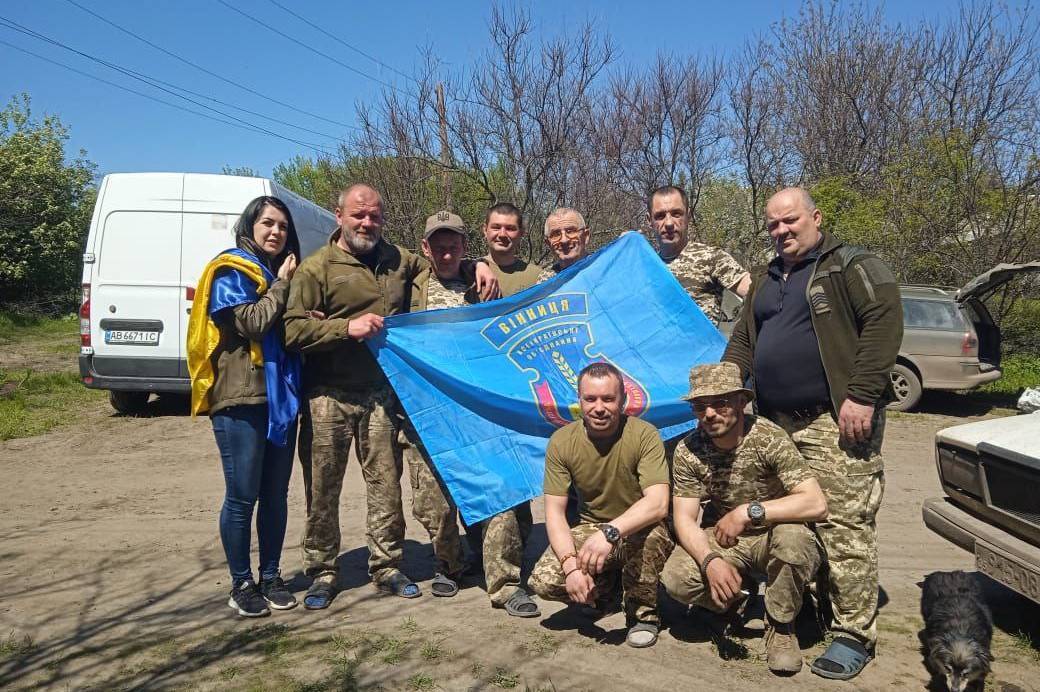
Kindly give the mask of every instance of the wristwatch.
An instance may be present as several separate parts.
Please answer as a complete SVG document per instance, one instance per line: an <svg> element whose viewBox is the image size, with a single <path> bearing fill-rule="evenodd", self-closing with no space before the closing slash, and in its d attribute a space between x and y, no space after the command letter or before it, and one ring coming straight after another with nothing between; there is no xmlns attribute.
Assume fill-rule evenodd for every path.
<svg viewBox="0 0 1040 692"><path fill-rule="evenodd" d="M761 527L765 525L766 513L762 504L757 501L751 501L748 505L747 510L747 514L753 527Z"/></svg>
<svg viewBox="0 0 1040 692"><path fill-rule="evenodd" d="M621 539L620 531L612 525L608 523L602 523L597 527L602 531L609 543L616 545Z"/></svg>

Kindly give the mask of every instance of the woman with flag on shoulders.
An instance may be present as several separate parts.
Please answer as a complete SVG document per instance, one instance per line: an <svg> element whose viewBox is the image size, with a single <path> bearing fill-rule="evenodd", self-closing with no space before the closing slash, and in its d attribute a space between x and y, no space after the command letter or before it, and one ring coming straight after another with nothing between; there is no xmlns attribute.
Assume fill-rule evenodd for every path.
<svg viewBox="0 0 1040 692"><path fill-rule="evenodd" d="M247 618L268 615L271 609L287 610L298 603L281 579L279 566L287 519L287 494L296 445L301 363L299 355L285 351L282 320L300 248L290 211L280 199L262 195L248 204L235 225L235 247L222 252L207 264L197 285L189 323L187 349L192 388L192 414L209 413L222 462L226 488L219 524L221 539L229 567L232 586L228 605ZM250 563L251 524L254 506L258 506L256 523L259 548L259 583L254 581Z"/></svg>

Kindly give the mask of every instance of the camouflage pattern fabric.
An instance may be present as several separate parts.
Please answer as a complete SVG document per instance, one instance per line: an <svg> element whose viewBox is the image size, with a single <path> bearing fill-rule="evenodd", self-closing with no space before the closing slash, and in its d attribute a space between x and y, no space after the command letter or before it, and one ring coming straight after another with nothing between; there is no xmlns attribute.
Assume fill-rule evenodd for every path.
<svg viewBox="0 0 1040 692"><path fill-rule="evenodd" d="M483 560L487 593L492 603L502 607L520 585L521 572L524 548L533 526L533 520L530 503L526 502L481 522Z"/></svg>
<svg viewBox="0 0 1040 692"><path fill-rule="evenodd" d="M732 450L721 450L698 429L686 436L676 449L673 465L673 495L677 497L699 498L709 500L709 505L705 514L705 524L713 523L739 505L752 501L765 501L786 496L795 486L814 477L812 470L786 432L774 423L757 416L745 415L745 435L740 445ZM763 533L768 529L761 527L748 532Z"/></svg>
<svg viewBox="0 0 1040 692"><path fill-rule="evenodd" d="M717 552L744 577L750 572L766 574L765 602L767 613L779 623L792 623L802 607L803 592L818 570L821 560L820 550L812 530L803 524L779 524L762 533L741 535L736 545L730 548L722 548L715 539L713 530L706 531L711 550ZM699 566L685 550L680 548L673 553L664 568L661 581L668 593L680 603L699 606L714 612L723 612L712 599L710 589L703 577Z"/></svg>
<svg viewBox="0 0 1040 692"><path fill-rule="evenodd" d="M728 362L702 364L692 367L689 372L689 393L681 398L688 401L698 398L706 397L725 396L740 393L744 394L749 401L754 399L754 392L744 387L739 368L736 364Z"/></svg>
<svg viewBox="0 0 1040 692"><path fill-rule="evenodd" d="M849 444L841 440L837 423L828 411L813 419L797 419L778 414L773 417L789 433L815 474L828 502L829 514L827 520L815 523L816 531L822 544L828 572L827 585L834 617L833 629L849 634L872 646L877 639L878 561L876 515L883 498L885 482L881 449L885 423L884 409L875 412L871 438L862 444Z"/></svg>
<svg viewBox="0 0 1040 692"><path fill-rule="evenodd" d="M626 616L629 625L639 622L659 624L657 597L659 576L674 548L674 543L664 523L660 523L622 539L609 555L605 563L604 571L594 577L597 598L608 597L614 573L620 572ZM550 546L536 564L530 577L529 584L535 593L546 600L568 602L569 598L566 588L566 578L557 557ZM600 531L597 524L581 523L571 528L575 549L579 550L588 538Z"/></svg>
<svg viewBox="0 0 1040 692"><path fill-rule="evenodd" d="M722 314L721 310L723 291L735 285L747 272L733 257L723 250L690 240L682 251L674 258L664 260L672 273L710 321L717 326Z"/></svg>
<svg viewBox="0 0 1040 692"><path fill-rule="evenodd" d="M537 279L537 283L541 283L549 280L556 276L559 271L555 263L549 267L543 268Z"/></svg>
<svg viewBox="0 0 1040 692"><path fill-rule="evenodd" d="M399 441L402 447L404 460L407 464L412 491L412 516L427 530L437 563L437 571L444 575L455 576L462 572L465 566L463 561L457 509L434 473L428 456L411 426L406 424L399 434Z"/></svg>
<svg viewBox="0 0 1040 692"><path fill-rule="evenodd" d="M462 279L443 280L431 274L427 291L427 302L426 309L430 310L460 307L469 304L465 297L469 287Z"/></svg>
<svg viewBox="0 0 1040 692"><path fill-rule="evenodd" d="M351 445L356 443L367 494L366 534L369 551L369 573L376 584L394 573L402 559L405 528L401 496L402 455L396 439L398 433L397 400L389 385L364 390L312 389L303 417L299 445L305 488L307 513L302 548L305 572L312 576L336 572L341 540L339 520L340 493Z"/></svg>

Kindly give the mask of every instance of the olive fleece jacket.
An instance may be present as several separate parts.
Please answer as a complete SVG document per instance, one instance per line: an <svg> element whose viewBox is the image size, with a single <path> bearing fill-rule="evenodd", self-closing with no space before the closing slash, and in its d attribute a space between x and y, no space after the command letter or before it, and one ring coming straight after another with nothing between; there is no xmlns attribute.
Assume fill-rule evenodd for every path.
<svg viewBox="0 0 1040 692"><path fill-rule="evenodd" d="M213 385L209 393L211 415L229 407L239 405L267 404L266 383L264 367L254 365L251 360L250 342L262 342L269 329L282 329L281 319L285 309L290 289L290 282L277 278L257 302L243 304L219 311L213 317L220 330L221 339L211 358L215 377Z"/></svg>
<svg viewBox="0 0 1040 692"><path fill-rule="evenodd" d="M902 341L903 323L900 291L893 273L882 261L871 253L847 246L830 234L824 232L820 252L807 287L807 294L812 323L818 341L834 414L838 414L845 399L850 398L860 403L882 408L892 397L890 374ZM722 359L737 364L745 379L751 377L753 389L753 368L757 329L752 307L756 290L766 280L767 266L752 271L752 280L742 311Z"/></svg>
<svg viewBox="0 0 1040 692"><path fill-rule="evenodd" d="M386 382L384 375L364 342L348 337L348 322L367 313L373 313L384 317L407 312L411 305L413 288L421 273L431 268L426 259L381 239L374 250L377 254L374 271L337 244L341 231L337 229L324 247L305 259L293 275L285 317L286 348L305 355L303 378L305 392L323 388L346 390L364 390ZM308 311L319 311L325 315L324 320L309 316Z"/></svg>

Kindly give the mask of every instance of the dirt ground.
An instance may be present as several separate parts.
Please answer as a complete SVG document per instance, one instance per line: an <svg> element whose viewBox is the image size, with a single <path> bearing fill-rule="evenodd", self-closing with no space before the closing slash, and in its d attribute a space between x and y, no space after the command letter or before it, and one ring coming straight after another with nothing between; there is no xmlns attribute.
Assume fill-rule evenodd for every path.
<svg viewBox="0 0 1040 692"><path fill-rule="evenodd" d="M77 422L38 437L0 442L0 477L4 480L0 532L0 688L115 689L435 689L658 690L680 685L721 690L775 689L840 690L925 689L929 681L919 652L918 582L930 571L973 567L973 558L925 529L919 511L924 498L939 494L932 449L934 430L985 414L963 396L930 397L923 413L892 416L886 435L887 492L880 516L882 600L879 657L854 684L833 683L804 671L792 678L775 678L766 671L759 637L723 641L724 660L704 621L669 603L664 608L667 627L655 648L636 651L625 646L622 614L592 622L559 604L542 603L542 618L521 621L492 608L478 583L470 584L454 599L433 598L424 580L424 597L410 601L379 595L367 582L363 528L364 492L357 464L351 465L343 495L342 592L328 611L310 612L301 607L257 622L236 618L226 604L229 584L216 526L224 486L209 421L185 416L183 400L153 400L147 417L118 417L100 402ZM987 592L999 628L993 647L996 658L987 690L1040 690L1038 606L987 580ZM299 594L306 586L298 575L303 511L302 481L297 467L291 483L289 525L282 570ZM419 526L409 517L405 567L417 580L432 578L431 549ZM801 628L806 659L825 646L807 618ZM540 522L527 554L528 569L547 542Z"/></svg>

